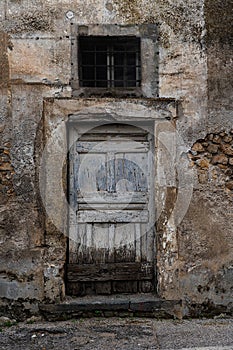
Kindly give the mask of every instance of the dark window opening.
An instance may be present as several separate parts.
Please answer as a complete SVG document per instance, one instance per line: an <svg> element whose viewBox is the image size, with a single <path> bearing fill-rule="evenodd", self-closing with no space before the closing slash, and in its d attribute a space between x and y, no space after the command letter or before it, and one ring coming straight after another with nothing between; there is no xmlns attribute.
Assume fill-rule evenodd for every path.
<svg viewBox="0 0 233 350"><path fill-rule="evenodd" d="M98 87L106 88L123 87L127 88L132 87L141 87L141 72L140 49L140 39L135 37L129 36L118 37L114 36L109 37L93 36L89 37L85 36L79 36L79 79L81 87Z"/></svg>

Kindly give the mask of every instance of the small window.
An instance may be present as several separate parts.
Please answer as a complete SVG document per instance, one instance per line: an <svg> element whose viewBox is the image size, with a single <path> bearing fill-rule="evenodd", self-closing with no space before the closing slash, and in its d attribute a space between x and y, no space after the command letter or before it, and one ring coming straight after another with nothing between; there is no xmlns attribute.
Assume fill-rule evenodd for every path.
<svg viewBox="0 0 233 350"><path fill-rule="evenodd" d="M118 37L114 36L109 37L99 36L79 36L79 81L81 87L112 88L120 88L141 87L141 70L140 47L140 39L132 36L122 36Z"/></svg>
<svg viewBox="0 0 233 350"><path fill-rule="evenodd" d="M112 24L101 24L79 25L75 23L71 23L71 77L72 97L90 97L97 96L113 98L136 98L143 97L150 98L159 96L159 55L157 24L124 25Z"/></svg>

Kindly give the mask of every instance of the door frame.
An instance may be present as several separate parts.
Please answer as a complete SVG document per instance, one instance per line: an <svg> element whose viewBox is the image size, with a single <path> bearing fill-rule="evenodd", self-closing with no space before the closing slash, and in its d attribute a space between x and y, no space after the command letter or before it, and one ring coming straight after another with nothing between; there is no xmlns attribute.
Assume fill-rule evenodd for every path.
<svg viewBox="0 0 233 350"><path fill-rule="evenodd" d="M176 128L176 120L178 116L178 110L179 102L171 98L126 98L122 99L110 98L44 98L42 143L44 146L40 154L46 152L42 168L46 170L41 174L39 174L41 166L38 169L38 177L42 179L43 186L40 190L41 200L47 213L44 217L45 237L46 244L45 257L47 263L52 269L56 268L56 276L52 274L48 274L45 287L49 281L55 286L54 299L66 296L66 265L67 259L68 215L69 205L67 199L67 169L64 165L67 158L67 124L70 122L76 122L87 121L93 123L100 120L104 123L116 121L117 122L125 122L150 121L154 123L155 144L155 151L156 163L158 156L158 139L161 132L164 133L172 134ZM165 265L165 258L162 252L165 251L164 244L166 244L156 237L156 243L160 247L156 251L157 269L156 273L157 283L157 289L159 293L163 292L164 273L170 275ZM161 230L160 234L164 235L164 240L177 242L175 229L171 231L166 239L166 226L161 226ZM166 198L167 186L158 184L160 193L157 198L157 187L156 189L155 208L157 202ZM169 256L176 253L176 243L170 247ZM56 258L54 255L54 248L56 245ZM54 155L60 156L54 159ZM161 193L166 193L162 197ZM160 205L164 206L164 202Z"/></svg>

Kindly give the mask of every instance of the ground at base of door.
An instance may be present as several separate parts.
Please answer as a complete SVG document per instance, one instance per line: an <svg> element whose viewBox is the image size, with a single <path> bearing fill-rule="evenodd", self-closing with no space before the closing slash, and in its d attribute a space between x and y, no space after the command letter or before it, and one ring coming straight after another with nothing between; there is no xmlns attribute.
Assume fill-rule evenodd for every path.
<svg viewBox="0 0 233 350"><path fill-rule="evenodd" d="M9 350L33 350L37 349L44 350L62 349L71 350L135 350L145 349L156 350L156 349L165 350L177 349L182 350L233 350L233 319L217 319L181 320L160 320L144 318L118 318L108 318L74 319L67 321L46 322L42 321L33 323L26 322L17 324L10 327L2 327L0 334L0 349Z"/></svg>

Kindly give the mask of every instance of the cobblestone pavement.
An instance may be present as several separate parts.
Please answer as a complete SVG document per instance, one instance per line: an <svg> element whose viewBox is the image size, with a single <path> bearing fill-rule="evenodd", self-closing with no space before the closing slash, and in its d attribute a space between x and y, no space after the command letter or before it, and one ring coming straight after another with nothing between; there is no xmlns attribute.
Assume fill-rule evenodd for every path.
<svg viewBox="0 0 233 350"><path fill-rule="evenodd" d="M233 319L221 319L187 320L180 321L172 320L161 320L138 318L110 318L106 319L100 318L94 318L90 319L83 319L60 322L37 322L30 324L25 322L9 327L2 327L0 335L0 350L51 350L56 349L77 350L81 349L86 350L94 349L95 350L135 350L148 349L152 350L159 349L172 349L215 350L233 350Z"/></svg>

